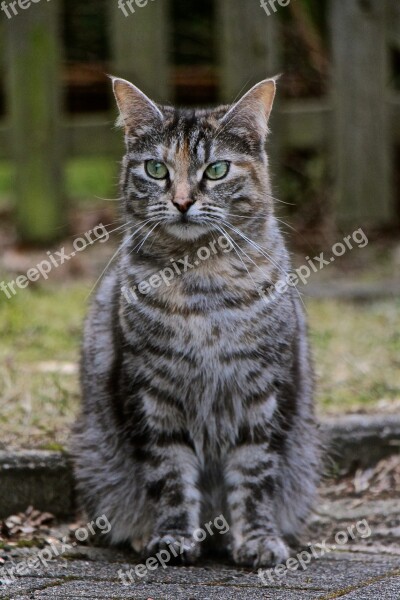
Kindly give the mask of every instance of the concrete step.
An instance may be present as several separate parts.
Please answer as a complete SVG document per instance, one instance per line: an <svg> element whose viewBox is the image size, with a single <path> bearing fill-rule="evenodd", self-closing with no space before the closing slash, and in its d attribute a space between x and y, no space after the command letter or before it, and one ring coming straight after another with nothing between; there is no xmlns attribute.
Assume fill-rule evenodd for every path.
<svg viewBox="0 0 400 600"><path fill-rule="evenodd" d="M19 451L0 452L0 518L25 510L30 504L42 511L48 511L59 517L66 517L74 513L74 485L71 461L67 454L59 452L23 450ZM338 418L325 419L321 424L322 435L326 449L326 470L330 472L341 470L353 470L359 467L365 468L390 455L400 451L400 417L393 415L388 416L364 415L351 415Z"/></svg>

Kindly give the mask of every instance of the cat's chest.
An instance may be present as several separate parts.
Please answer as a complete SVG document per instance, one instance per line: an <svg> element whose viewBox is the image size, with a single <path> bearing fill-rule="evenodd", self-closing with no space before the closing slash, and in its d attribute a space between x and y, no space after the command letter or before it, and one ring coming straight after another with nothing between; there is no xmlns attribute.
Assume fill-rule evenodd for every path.
<svg viewBox="0 0 400 600"><path fill-rule="evenodd" d="M198 358L214 360L221 354L222 349L229 351L232 346L240 348L253 343L256 337L262 334L265 309L265 303L261 297L255 281L250 281L247 277L237 278L230 265L221 263L217 271L213 273L191 272L166 284L147 289L146 294L136 298L127 312L131 312L130 327L139 329L151 337L153 330L159 339L178 347L184 352L195 353ZM140 325L140 320L148 324L148 329L144 332Z"/></svg>
<svg viewBox="0 0 400 600"><path fill-rule="evenodd" d="M264 365L268 362L268 319L265 314L265 305L259 297L254 302L248 302L248 296L230 293L219 299L217 294L185 296L182 292L177 302L172 294L168 298L156 295L126 311L123 316L123 327L130 346L135 349L134 368L146 373L147 378L155 379L170 392L179 395L184 402L188 397L196 399L196 404L214 401L224 395L232 397L239 390L246 388L257 370L266 370Z"/></svg>
<svg viewBox="0 0 400 600"><path fill-rule="evenodd" d="M159 341L168 344L171 349L176 349L193 358L193 363L199 366L214 368L218 366L223 368L226 357L235 352L245 352L253 347L262 338L265 327L265 321L262 311L262 301L257 302L257 306L252 303L247 304L245 298L241 299L239 295L232 302L230 298L226 302L215 295L194 298L190 297L179 304L154 304L149 311L147 306L142 312L146 312L146 317L151 319L158 331Z"/></svg>
<svg viewBox="0 0 400 600"><path fill-rule="evenodd" d="M149 294L145 301L131 306L123 312L123 327L130 347L134 349L134 354L129 354L129 364L135 379L150 382L161 398L165 395L176 400L180 407L174 413L169 406L167 413L162 415L163 427L172 428L181 422L199 446L198 453L203 445L209 447L212 439L221 448L233 441L245 416L245 399L268 387L274 376L267 343L268 317L265 312L265 304L259 296L252 298L245 287L235 289L223 286L205 289L202 282L187 291L184 286L161 293ZM151 399L146 388L144 399L149 410L149 419L159 418L160 404Z"/></svg>

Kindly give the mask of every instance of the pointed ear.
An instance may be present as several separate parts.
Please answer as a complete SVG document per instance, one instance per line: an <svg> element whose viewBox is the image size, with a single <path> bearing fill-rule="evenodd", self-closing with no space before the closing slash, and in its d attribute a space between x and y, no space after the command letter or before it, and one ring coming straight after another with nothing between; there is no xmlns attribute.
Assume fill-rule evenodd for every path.
<svg viewBox="0 0 400 600"><path fill-rule="evenodd" d="M135 86L126 80L119 78L111 77L114 93L120 114L117 122L117 126L121 126L125 128L126 133L133 133L137 135L149 129L156 127L161 125L164 118L162 113L156 105L142 92Z"/></svg>
<svg viewBox="0 0 400 600"><path fill-rule="evenodd" d="M248 92L235 104L228 111L223 118L221 124L232 128L247 129L256 132L260 137L265 138L269 132L268 123L274 100L276 91L276 78L271 78L263 81L257 84Z"/></svg>

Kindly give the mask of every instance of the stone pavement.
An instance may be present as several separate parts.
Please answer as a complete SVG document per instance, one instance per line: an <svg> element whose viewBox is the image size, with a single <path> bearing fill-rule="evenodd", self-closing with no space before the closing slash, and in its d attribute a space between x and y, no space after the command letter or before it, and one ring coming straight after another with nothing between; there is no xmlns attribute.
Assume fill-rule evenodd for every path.
<svg viewBox="0 0 400 600"><path fill-rule="evenodd" d="M222 565L206 565L199 567L168 567L149 574L145 581L123 586L116 575L119 568L130 568L131 564L114 562L115 558L110 553L91 561L83 560L60 561L44 572L38 572L35 576L19 578L17 583L4 587L0 597L5 599L38 600L66 600L83 598L115 600L119 599L144 600L267 600L326 600L336 598L348 600L400 600L400 557L381 554L345 553L316 561L304 572L298 575L293 574L275 584L263 586L256 574Z"/></svg>
<svg viewBox="0 0 400 600"><path fill-rule="evenodd" d="M16 577L14 582L1 575L0 598L28 600L73 600L82 598L116 600L122 599L143 600L325 600L337 598L348 600L400 600L400 500L392 497L375 500L350 497L329 499L326 495L321 498L316 517L311 525L309 538L318 557L309 560L303 555L305 570L300 565L297 571L289 573L280 578L273 571L270 578L264 573L265 586L256 573L248 569L239 569L222 560L206 561L195 567L168 566L151 571L142 579L132 574L136 581L130 582L126 572L138 563L134 555L115 550L77 545L49 564ZM38 548L6 549L0 550L0 555L9 567L14 563L38 555ZM125 577L124 584L118 574L121 569Z"/></svg>

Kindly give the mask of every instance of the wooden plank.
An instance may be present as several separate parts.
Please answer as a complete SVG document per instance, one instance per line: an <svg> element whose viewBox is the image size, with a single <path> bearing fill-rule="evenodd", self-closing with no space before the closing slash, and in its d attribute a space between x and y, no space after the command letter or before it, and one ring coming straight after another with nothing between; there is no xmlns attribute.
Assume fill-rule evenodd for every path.
<svg viewBox="0 0 400 600"><path fill-rule="evenodd" d="M6 23L4 19L0 19L0 76L3 83L3 78L5 74L6 69L4 68L6 67L5 62L6 58L5 41L5 29Z"/></svg>
<svg viewBox="0 0 400 600"><path fill-rule="evenodd" d="M111 34L112 62L112 74L127 79L136 85L155 100L162 102L171 102L170 66L169 0L160 0L154 1L138 0L130 3L134 12L132 12L127 3L123 3L123 9L119 8L117 1L109 3Z"/></svg>
<svg viewBox="0 0 400 600"><path fill-rule="evenodd" d="M11 130L10 126L4 123L0 124L0 160L11 161L12 159L12 154L10 150L10 146Z"/></svg>
<svg viewBox="0 0 400 600"><path fill-rule="evenodd" d="M333 88L335 96L335 137L337 214L340 223L369 224L377 226L390 222L394 212L394 205L391 187L392 175L391 147L389 133L389 112L385 101L388 76L388 54L387 50L385 2L381 0L370 0L364 3L357 0L331 0L330 16L333 54Z"/></svg>
<svg viewBox="0 0 400 600"><path fill-rule="evenodd" d="M325 148L329 146L333 120L334 117L331 103L327 101L313 100L294 100L282 102L279 121L280 125L280 134L282 137L282 146L288 149L300 150L305 149L314 149Z"/></svg>
<svg viewBox="0 0 400 600"><path fill-rule="evenodd" d="M9 105L11 110L12 130L8 140L12 143L12 153L16 168L16 214L17 226L20 239L26 242L45 243L52 241L62 235L64 223L62 173L62 143L59 126L61 105L59 76L60 72L60 51L59 46L60 34L58 30L59 2L42 2L31 6L28 10L21 11L5 24L7 44Z"/></svg>
<svg viewBox="0 0 400 600"><path fill-rule="evenodd" d="M123 136L121 130L115 128L113 122L107 117L102 118L98 116L91 118L86 115L84 116L75 118L61 126L61 136L64 146L63 156L66 158L106 156L117 159L121 157L123 152ZM6 120L0 123L0 160L12 160L11 144L12 138L12 129Z"/></svg>
<svg viewBox="0 0 400 600"><path fill-rule="evenodd" d="M66 156L70 157L91 156L107 156L118 158L122 157L124 151L123 138L123 134L121 130L114 127L114 123L108 119L101 119L97 116L91 119L86 116L70 121L64 125L64 135Z"/></svg>
<svg viewBox="0 0 400 600"><path fill-rule="evenodd" d="M388 16L388 29L389 43L394 47L400 50L400 4L399 0L387 0Z"/></svg>
<svg viewBox="0 0 400 600"><path fill-rule="evenodd" d="M392 138L392 142L400 146L400 95L398 92L397 94L393 94L389 101L389 108L391 117L390 124L390 130Z"/></svg>
<svg viewBox="0 0 400 600"><path fill-rule="evenodd" d="M331 136L330 126L334 120L333 108L327 101L303 101L292 100L284 103L280 112L284 126L282 132L284 149L316 149L326 146ZM68 158L88 156L109 156L114 159L120 157L123 149L121 132L113 127L113 123L105 115L103 119L98 116L89 119L85 116L77 118L63 125L62 136L65 147L65 154ZM392 141L400 145L400 93L389 99L388 106L390 117L390 130ZM4 120L0 125L0 160L11 160L10 150L11 130Z"/></svg>

